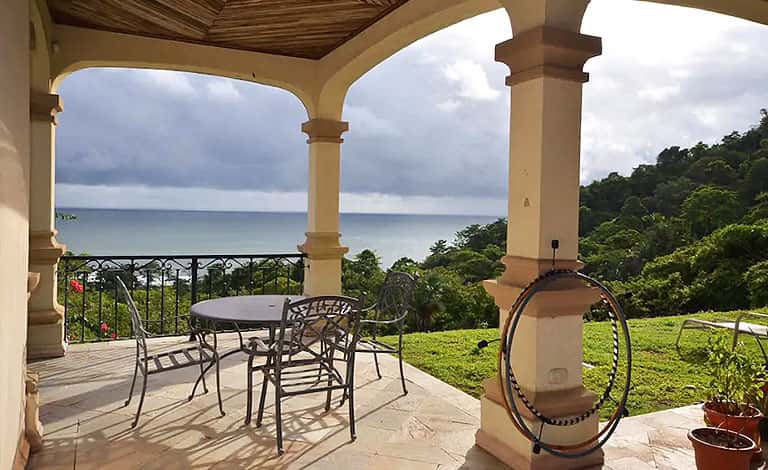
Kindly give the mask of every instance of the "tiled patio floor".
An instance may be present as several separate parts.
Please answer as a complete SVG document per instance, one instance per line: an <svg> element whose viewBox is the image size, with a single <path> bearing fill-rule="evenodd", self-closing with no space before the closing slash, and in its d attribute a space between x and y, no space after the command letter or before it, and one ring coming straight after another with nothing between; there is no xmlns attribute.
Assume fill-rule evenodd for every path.
<svg viewBox="0 0 768 470"><path fill-rule="evenodd" d="M208 382L211 392L186 402L197 369L191 368L150 376L142 418L134 431L129 427L138 400L123 408L133 369L134 342L121 341L110 343L72 346L66 357L33 363L29 367L41 375L41 419L45 426L45 448L30 459L31 470L56 469L229 469L260 468L357 470L372 469L502 469L506 467L474 445L474 434L479 425L479 401L412 367L406 366L409 394L402 396L396 362L392 357L381 357L383 379L377 380L370 355L360 355L357 366L356 409L359 439L349 442L346 407L323 412L323 394L289 398L284 403L284 429L286 454L278 459L275 446L272 394L268 395L263 427L242 424L245 410L245 356L237 354L222 361L222 391L226 416L219 417L212 373ZM626 419L606 450L606 469L621 470L669 469L682 470L695 468L686 430L702 422L696 406ZM222 342L225 348L237 345L233 338Z"/></svg>

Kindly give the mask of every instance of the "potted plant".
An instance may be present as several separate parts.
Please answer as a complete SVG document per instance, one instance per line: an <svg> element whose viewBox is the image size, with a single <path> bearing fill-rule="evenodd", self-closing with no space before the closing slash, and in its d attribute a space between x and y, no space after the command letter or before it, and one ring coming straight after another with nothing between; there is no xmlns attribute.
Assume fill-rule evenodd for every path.
<svg viewBox="0 0 768 470"><path fill-rule="evenodd" d="M703 406L706 422L709 426L723 429L746 435L755 442L754 458L761 458L759 425L764 415L754 405L763 401L764 395L763 386L766 382L765 364L753 355L748 354L742 342L732 347L730 335L714 335L709 341L708 370L711 379L708 399Z"/></svg>
<svg viewBox="0 0 768 470"><path fill-rule="evenodd" d="M748 470L752 459L758 446L747 436L730 430L710 427L703 427L689 431L688 436L694 448L696 465L698 470Z"/></svg>

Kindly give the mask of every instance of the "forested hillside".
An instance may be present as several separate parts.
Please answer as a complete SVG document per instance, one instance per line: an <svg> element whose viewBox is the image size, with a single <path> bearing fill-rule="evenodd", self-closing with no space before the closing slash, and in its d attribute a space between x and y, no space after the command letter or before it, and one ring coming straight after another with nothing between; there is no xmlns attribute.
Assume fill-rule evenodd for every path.
<svg viewBox="0 0 768 470"><path fill-rule="evenodd" d="M652 316L707 310L730 310L768 304L768 112L761 110L759 124L744 132L733 132L714 145L699 144L691 148L669 147L660 153L655 164L640 165L627 177L615 173L581 188L580 229L580 257L586 264L584 272L609 283L631 316ZM417 297L419 317L410 328L422 330L495 326L497 309L478 281L498 276L503 267L498 261L505 252L506 219L487 225L466 227L451 244L444 240L436 241L423 264L401 258L392 268L420 273L422 280ZM344 262L344 288L351 294L376 291L385 276L374 253L367 250Z"/></svg>
<svg viewBox="0 0 768 470"><path fill-rule="evenodd" d="M690 312L708 309L725 310L766 305L768 300L768 113L763 109L760 124L743 133L733 132L714 145L699 144L689 149L672 147L660 152L655 165L640 165L628 178L613 174L582 188L580 257L586 262L585 272L612 283L629 312L637 316Z"/></svg>

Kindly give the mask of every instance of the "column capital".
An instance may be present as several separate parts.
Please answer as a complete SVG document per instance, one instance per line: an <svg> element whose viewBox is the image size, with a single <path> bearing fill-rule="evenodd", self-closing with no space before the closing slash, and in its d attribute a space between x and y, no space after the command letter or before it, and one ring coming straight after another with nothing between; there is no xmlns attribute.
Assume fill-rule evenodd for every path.
<svg viewBox="0 0 768 470"><path fill-rule="evenodd" d="M590 74L583 72L583 66L587 60L602 53L602 41L600 37L591 36L547 26L540 26L516 35L511 39L497 45L495 51L495 60L509 66L511 72L505 83L510 86L536 78L549 77L582 83L587 82Z"/></svg>
<svg viewBox="0 0 768 470"><path fill-rule="evenodd" d="M57 125L56 114L63 111L63 104L59 95L55 94L41 93L32 91L30 95L30 118L34 121L42 121L49 122L54 125Z"/></svg>
<svg viewBox="0 0 768 470"><path fill-rule="evenodd" d="M56 239L57 230L45 231L30 232L29 237L29 260L30 264L42 264L46 265L51 264L55 265L66 250L66 246L60 243Z"/></svg>
<svg viewBox="0 0 768 470"><path fill-rule="evenodd" d="M575 260L555 260L554 266L551 259L538 259L513 256L506 256L501 259L506 267L500 278L491 280L484 280L483 285L486 290L495 300L496 305L503 310L507 310L511 308L520 294L527 285L541 275L552 269L560 269L579 270L584 266L582 262ZM528 304L522 315L534 317L555 317L582 314L593 304L600 300L599 294L596 290L583 285L581 281L569 279L558 281L551 285L545 290L537 294Z"/></svg>
<svg viewBox="0 0 768 470"><path fill-rule="evenodd" d="M350 249L340 244L340 233L336 232L305 232L306 238L305 242L297 247L299 251L307 255L310 260L335 259L341 259Z"/></svg>
<svg viewBox="0 0 768 470"><path fill-rule="evenodd" d="M307 143L309 144L317 142L344 143L341 135L349 129L349 123L345 121L338 121L330 119L315 118L305 122L302 125L301 130L309 136Z"/></svg>

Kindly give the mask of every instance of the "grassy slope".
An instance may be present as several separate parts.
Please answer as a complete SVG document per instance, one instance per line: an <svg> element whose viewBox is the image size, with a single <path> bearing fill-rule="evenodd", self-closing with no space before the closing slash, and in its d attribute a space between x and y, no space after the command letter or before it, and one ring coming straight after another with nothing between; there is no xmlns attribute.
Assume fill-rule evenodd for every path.
<svg viewBox="0 0 768 470"><path fill-rule="evenodd" d="M706 356L707 332L688 330L684 333L681 348L682 355L677 352L674 345L677 333L683 320L690 317L710 319L734 319L736 312L702 314L630 320L630 331L633 349L632 385L628 407L633 415L691 404L703 400L706 396L707 378L703 361ZM407 362L476 397L482 393L482 381L496 373L498 342L479 352L475 347L479 340L497 338L497 329L480 329L408 334L404 339L404 356ZM598 392L603 390L607 374L610 369L611 351L610 324L603 322L585 323L584 334L584 361L597 367L584 371L587 387ZM761 354L749 337L742 337L754 354ZM383 339L389 343L397 340L392 337Z"/></svg>

